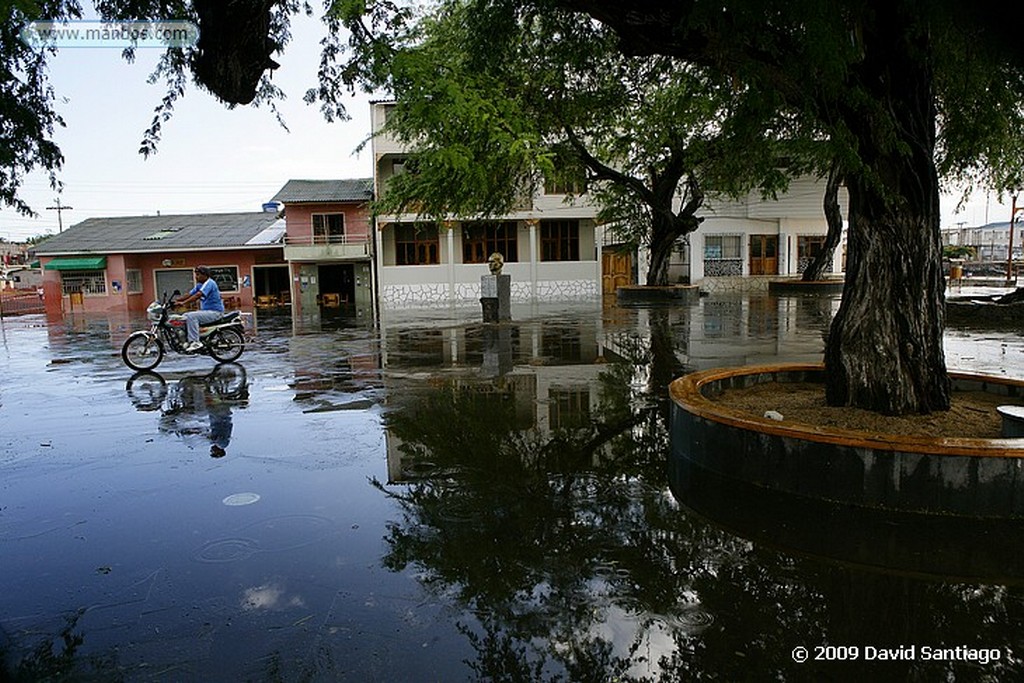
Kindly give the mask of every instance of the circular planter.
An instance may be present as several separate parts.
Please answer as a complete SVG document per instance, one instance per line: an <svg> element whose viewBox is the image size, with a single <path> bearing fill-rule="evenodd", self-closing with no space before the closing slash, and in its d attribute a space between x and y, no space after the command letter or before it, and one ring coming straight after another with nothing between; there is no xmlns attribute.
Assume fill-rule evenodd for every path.
<svg viewBox="0 0 1024 683"><path fill-rule="evenodd" d="M793 554L875 570L891 571L950 581L1024 584L1024 555L1019 550L1019 540L1024 532L1023 519L1000 519L913 513L853 506L822 500L803 498L722 477L682 459L673 459L668 474L673 497L684 507L736 535Z"/></svg>
<svg viewBox="0 0 1024 683"><path fill-rule="evenodd" d="M806 282L798 279L774 280L768 282L768 293L779 295L823 295L842 294L845 282L841 279L832 279Z"/></svg>
<svg viewBox="0 0 1024 683"><path fill-rule="evenodd" d="M671 440L672 458L684 460L724 477L784 493L877 509L974 517L1024 518L1024 440L1012 439L944 438L887 435L772 420L719 405L712 399L722 391L770 381L789 382L824 382L824 368L820 365L772 365L706 371L684 376L671 384L672 408ZM950 372L955 391L979 390L1014 399L1024 396L1024 382L1003 378Z"/></svg>
<svg viewBox="0 0 1024 683"><path fill-rule="evenodd" d="M670 285L664 286L629 285L616 288L617 304L624 306L676 305L693 303L699 300L700 292L699 285Z"/></svg>
<svg viewBox="0 0 1024 683"><path fill-rule="evenodd" d="M981 299L966 299L948 298L945 305L947 323L968 326L972 325L985 326L1009 326L1018 327L1024 319L1024 302L1019 302L1004 304L989 300Z"/></svg>

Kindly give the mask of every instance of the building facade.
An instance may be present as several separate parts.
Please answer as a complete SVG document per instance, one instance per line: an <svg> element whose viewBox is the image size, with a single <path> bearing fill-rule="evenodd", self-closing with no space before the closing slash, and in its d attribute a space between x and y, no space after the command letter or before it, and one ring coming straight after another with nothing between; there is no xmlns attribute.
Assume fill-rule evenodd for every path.
<svg viewBox="0 0 1024 683"><path fill-rule="evenodd" d="M367 178L336 180L289 180L272 200L282 205L285 225L284 256L288 268L290 287L279 295L268 299L267 304L290 304L294 315L307 316L349 305L360 311L372 309L375 296L373 269L374 244L368 205L373 196L373 179Z"/></svg>
<svg viewBox="0 0 1024 683"><path fill-rule="evenodd" d="M488 274L487 259L494 251L504 255L504 272L512 277L512 300L516 302L597 299L601 292L601 268L604 231L596 222L597 209L584 194L569 204L565 188L548 186L523 201L522 205L504 216L484 221L448 221L441 223L423 221L413 214L377 216L375 232L379 303L384 308L476 302L479 298L480 276ZM391 103L378 101L372 105L371 124L373 134L374 190L378 197L386 191L389 179L405 171L407 149L389 136L379 135Z"/></svg>
<svg viewBox="0 0 1024 683"><path fill-rule="evenodd" d="M245 213L91 218L37 244L35 251L43 272L43 285L47 314L58 315L68 312L141 312L153 301L177 290L185 293L194 285L193 270L196 265L209 265L229 308L251 308L264 293L288 290L287 268L283 253L284 223L274 211Z"/></svg>
<svg viewBox="0 0 1024 683"><path fill-rule="evenodd" d="M827 231L823 207L824 179L801 177L792 181L787 191L776 199L764 199L756 190L739 200L709 198L699 214L703 219L700 228L678 244L670 270L670 279L699 285L703 291L766 291L768 281L786 277L799 277L823 248ZM844 270L846 239L845 232L825 272L837 276ZM842 214L846 215L848 198L844 187L840 192L839 201Z"/></svg>
<svg viewBox="0 0 1024 683"><path fill-rule="evenodd" d="M621 238L597 221L598 208L585 193L567 203L567 194L548 184L507 215L488 221L449 221L439 224L419 220L412 214L377 217L376 244L380 304L385 308L475 301L479 296L479 276L486 273L486 259L495 251L504 254L505 272L512 276L512 300L537 302L594 298L613 293L618 286L644 280L647 267L645 250L624 250ZM670 282L697 284L706 291L741 290L766 290L768 281L783 276L798 277L824 245L827 227L822 206L825 180L807 177L794 180L788 191L777 199L765 200L756 191L739 200L709 199L699 214L704 219L698 231L680 240L669 264ZM380 133L393 102L372 103L374 190L378 197L387 190L389 179L405 171L408 150L400 142ZM845 236L826 270L837 275L843 270ZM845 214L847 195L842 189L839 202Z"/></svg>
<svg viewBox="0 0 1024 683"><path fill-rule="evenodd" d="M968 226L961 224L954 227L946 227L941 230L942 242L944 246L962 246L971 247L975 252L972 260L1005 262L1008 258L1010 243L1010 221L988 223L980 226ZM1015 222L1013 228L1013 252L1015 260L1020 260L1024 251L1024 236L1020 228L1019 222Z"/></svg>

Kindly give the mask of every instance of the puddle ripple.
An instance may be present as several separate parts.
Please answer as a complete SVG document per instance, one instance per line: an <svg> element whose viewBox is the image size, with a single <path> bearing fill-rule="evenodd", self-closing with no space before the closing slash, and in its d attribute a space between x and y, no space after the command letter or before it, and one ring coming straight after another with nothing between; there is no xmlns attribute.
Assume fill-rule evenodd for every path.
<svg viewBox="0 0 1024 683"><path fill-rule="evenodd" d="M329 518L316 515L284 515L259 521L240 528L237 535L209 541L203 544L192 553L192 560L205 563L227 563L246 559L258 553L290 551L318 543L337 531L338 525Z"/></svg>

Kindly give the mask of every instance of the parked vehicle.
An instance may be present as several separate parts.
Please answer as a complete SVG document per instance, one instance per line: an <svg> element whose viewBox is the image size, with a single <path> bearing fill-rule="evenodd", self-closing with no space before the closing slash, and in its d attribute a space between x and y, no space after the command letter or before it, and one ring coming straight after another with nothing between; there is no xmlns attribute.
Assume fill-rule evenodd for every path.
<svg viewBox="0 0 1024 683"><path fill-rule="evenodd" d="M152 323L151 329L133 332L124 342L121 353L123 361L131 368L137 370L151 370L161 362L167 348L175 352L187 355L209 355L219 362L232 362L239 358L244 350L243 324L238 311L227 312L222 318L200 327L200 342L204 345L195 352L186 351L187 337L185 315L172 312L174 300L181 293L176 290L169 299L166 295L162 301L154 301L147 309L147 316Z"/></svg>

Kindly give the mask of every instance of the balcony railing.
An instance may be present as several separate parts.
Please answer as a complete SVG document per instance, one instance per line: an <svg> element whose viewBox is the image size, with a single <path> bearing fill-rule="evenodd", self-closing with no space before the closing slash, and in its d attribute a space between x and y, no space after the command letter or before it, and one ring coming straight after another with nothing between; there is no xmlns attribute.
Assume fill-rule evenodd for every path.
<svg viewBox="0 0 1024 683"><path fill-rule="evenodd" d="M360 245L369 244L370 240L370 235L337 235L312 234L308 235L285 235L285 245L305 246L320 245Z"/></svg>
<svg viewBox="0 0 1024 683"><path fill-rule="evenodd" d="M285 258L289 260L299 260L322 259L330 260L361 259L369 257L371 250L371 235L331 235L317 234L315 235L290 235L285 237Z"/></svg>

